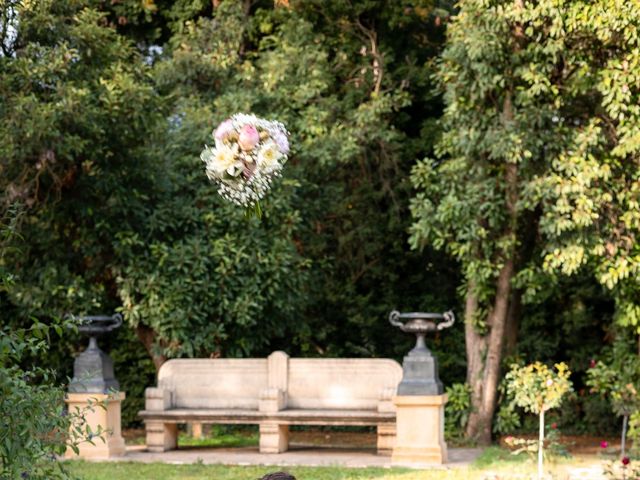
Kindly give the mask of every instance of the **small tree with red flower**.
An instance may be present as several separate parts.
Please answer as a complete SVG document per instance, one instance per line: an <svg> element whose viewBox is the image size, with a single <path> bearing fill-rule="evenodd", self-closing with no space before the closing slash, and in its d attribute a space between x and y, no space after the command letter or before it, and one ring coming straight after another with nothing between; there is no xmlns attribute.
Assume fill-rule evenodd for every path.
<svg viewBox="0 0 640 480"><path fill-rule="evenodd" d="M638 392L640 387L640 363L636 354L629 352L627 346L621 342L616 342L611 353L602 360L596 362L592 360L591 367L587 372L587 384L593 393L598 393L609 398L614 412L617 416L622 416L623 420L621 439L621 457L625 458L626 450L626 439L629 417L635 412L640 411L640 396Z"/></svg>
<svg viewBox="0 0 640 480"><path fill-rule="evenodd" d="M506 376L507 391L516 405L539 416L538 467L538 479L543 477L544 421L544 416L546 411L561 405L564 395L572 390L572 384L569 378L570 372L566 363L559 363L555 365L555 370L540 362L536 362L530 365L522 366L515 364L511 366L511 370Z"/></svg>

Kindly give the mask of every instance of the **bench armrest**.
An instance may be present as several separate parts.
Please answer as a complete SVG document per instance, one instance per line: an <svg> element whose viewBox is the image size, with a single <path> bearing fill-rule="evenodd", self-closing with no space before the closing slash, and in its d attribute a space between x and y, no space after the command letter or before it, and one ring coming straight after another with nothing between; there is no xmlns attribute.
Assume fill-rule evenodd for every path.
<svg viewBox="0 0 640 480"><path fill-rule="evenodd" d="M162 388L150 387L145 389L145 409L149 411L161 411L166 410L171 408L171 391Z"/></svg>
<svg viewBox="0 0 640 480"><path fill-rule="evenodd" d="M278 388L268 388L261 391L259 402L259 411L261 412L272 413L277 412L286 408L287 398L286 392Z"/></svg>
<svg viewBox="0 0 640 480"><path fill-rule="evenodd" d="M396 388L386 388L381 390L378 405L378 412L382 413L385 412L395 412L396 408L392 400L396 393Z"/></svg>

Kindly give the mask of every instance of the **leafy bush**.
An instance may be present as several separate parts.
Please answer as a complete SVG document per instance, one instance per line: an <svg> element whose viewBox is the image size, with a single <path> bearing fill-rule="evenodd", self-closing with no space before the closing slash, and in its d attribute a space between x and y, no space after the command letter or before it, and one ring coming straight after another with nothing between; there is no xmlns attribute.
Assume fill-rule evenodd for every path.
<svg viewBox="0 0 640 480"><path fill-rule="evenodd" d="M610 352L600 361L592 360L592 366L587 373L587 383L593 393L598 393L609 399L612 408L616 415L624 417L621 436L621 456L625 457L627 428L630 416L640 410L640 396L638 392L640 388L640 364L636 352L630 352L624 341L618 341ZM632 431L636 433L637 429Z"/></svg>
<svg viewBox="0 0 640 480"><path fill-rule="evenodd" d="M445 434L448 439L458 439L462 437L469 417L471 405L471 390L468 384L464 383L455 383L445 389L448 397L448 401L445 407Z"/></svg>
<svg viewBox="0 0 640 480"><path fill-rule="evenodd" d="M26 354L33 355L46 349L52 332L61 337L69 324L55 324L48 326L36 321L29 329L10 330L5 328L0 330L0 479L14 479L21 478L50 480L70 478L61 463L56 460L56 456L63 455L68 447L78 452L78 444L101 435L102 431L92 431L85 421L82 412L66 412L64 400L65 392L63 388L52 383L54 371L36 366L24 368L19 365ZM91 408L101 408L98 404Z"/></svg>

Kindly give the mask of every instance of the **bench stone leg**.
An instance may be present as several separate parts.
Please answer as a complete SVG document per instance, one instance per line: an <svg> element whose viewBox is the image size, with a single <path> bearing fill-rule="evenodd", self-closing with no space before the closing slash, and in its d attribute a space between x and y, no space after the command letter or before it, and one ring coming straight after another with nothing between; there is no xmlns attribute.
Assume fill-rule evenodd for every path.
<svg viewBox="0 0 640 480"><path fill-rule="evenodd" d="M203 437L203 427L202 423L196 422L194 422L190 424L190 430L191 436L195 439L202 439Z"/></svg>
<svg viewBox="0 0 640 480"><path fill-rule="evenodd" d="M390 424L377 424L377 451L378 455L391 456L393 449L395 445L396 437L396 426L394 422Z"/></svg>
<svg viewBox="0 0 640 480"><path fill-rule="evenodd" d="M288 425L283 425L272 422L266 422L260 424L259 428L260 432L260 453L281 453L288 450L289 436L289 429Z"/></svg>
<svg viewBox="0 0 640 480"><path fill-rule="evenodd" d="M145 423L146 433L146 441L147 449L152 452L162 452L177 448L177 439L178 433L177 424L173 423L165 423L161 421L151 421L147 420Z"/></svg>

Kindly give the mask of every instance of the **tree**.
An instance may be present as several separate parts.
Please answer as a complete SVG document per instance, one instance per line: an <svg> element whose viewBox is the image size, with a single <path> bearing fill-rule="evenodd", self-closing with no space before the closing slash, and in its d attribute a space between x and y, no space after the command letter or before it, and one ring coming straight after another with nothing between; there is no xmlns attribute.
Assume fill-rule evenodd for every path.
<svg viewBox="0 0 640 480"><path fill-rule="evenodd" d="M472 386L472 411L466 433L484 443L490 442L505 337L515 338L521 302L533 302L542 287L552 285L557 275L571 275L583 268L597 275L600 282L610 287L632 274L638 211L635 199L638 158L638 76L632 66L638 61L638 13L626 4L611 1L585 2L579 1L543 2L465 0L449 29L448 44L442 56L439 76L445 91L444 133L438 147L438 160L427 159L417 164L412 177L418 192L412 202L412 244L415 248L428 244L447 252L460 263L464 281L467 363L467 382ZM622 301L620 292L634 287L632 282L617 291L619 317L629 318L629 302Z"/></svg>
<svg viewBox="0 0 640 480"><path fill-rule="evenodd" d="M184 12L180 23L174 19L174 34L154 68L159 90L174 100L169 124L154 143L155 158L164 158L177 172L171 179L173 190L163 207L165 225L146 238L156 253L152 255L139 243L120 284L126 313L137 329L143 328L167 356L203 354L242 355L264 353L274 346L313 355L372 355L403 350L385 341L387 329L384 320L389 307L405 297L406 283L419 284L426 274L420 263L405 258L409 165L420 142L410 139L396 123L410 124L407 112L413 94L417 109L426 101L417 97L425 68L418 62L426 55L415 44L409 48L390 34L400 23L418 37L419 26L431 20L431 10L412 11L391 3L380 12L375 3L313 2L291 3L288 8L276 8L265 2L247 10L240 2L222 2L210 11ZM218 200L213 188L204 181L196 157L213 126L238 110L282 120L291 132L293 152L281 184L267 197L265 211L272 214L262 225L244 220ZM224 276L235 279L238 289L228 288L222 295L205 287L221 278L210 266L236 258L235 249L242 247L239 263L225 267ZM185 283L176 264L158 258L179 258L207 280ZM229 237L221 247L209 250L211 259L196 259L211 241L221 246L224 233ZM194 327L208 346L191 349ZM252 249L263 251L263 264L252 264ZM205 223L193 203L213 211ZM265 299L262 286L269 277L275 290ZM415 303L433 300L415 289ZM429 56L436 51L422 35L420 46L429 46ZM239 302L248 296L255 301L246 309ZM269 238L283 239L276 249ZM403 51L405 57L395 58L394 50ZM276 257L287 271L277 270ZM424 135L414 124L414 135ZM188 224L189 228L166 226Z"/></svg>
<svg viewBox="0 0 640 480"><path fill-rule="evenodd" d="M513 399L514 404L524 409L539 416L539 436L537 445L538 457L538 479L543 479L544 420L546 411L560 406L565 394L572 391L572 384L569 378L571 372L565 363L555 364L555 370L539 362L535 363L523 366L514 363L505 377L509 397Z"/></svg>
<svg viewBox="0 0 640 480"><path fill-rule="evenodd" d="M597 360L592 360L592 366L587 372L587 384L591 389L591 391L607 397L615 414L623 417L623 422L621 434L621 457L625 458L627 429L630 417L640 410L640 397L638 393L640 386L640 367L637 357L637 352L629 351L628 341L623 338L619 338L604 358Z"/></svg>
<svg viewBox="0 0 640 480"><path fill-rule="evenodd" d="M66 329L76 327L70 321L58 322L48 326L35 320L28 329L16 329L0 328L0 412L2 416L0 434L0 478L9 480L17 478L50 479L67 479L71 477L57 458L70 449L78 453L78 445L84 442L92 443L102 441L105 433L101 430L92 430L84 416L95 408L104 408L103 404L95 403L81 411L69 412L65 410L65 389L55 382L55 371L37 366L22 367L21 362L29 355L36 355L47 349L54 335L62 338Z"/></svg>
<svg viewBox="0 0 640 480"><path fill-rule="evenodd" d="M14 279L4 300L18 308L17 317L28 318L31 314L43 319L68 312L110 309L115 306L108 293L113 287L112 266L114 262L113 240L122 225L137 225L148 210L149 190L156 167L144 153L143 140L159 117L161 103L149 80L148 68L132 45L104 23L105 16L82 2L16 2L17 22L9 54L0 58L0 90L3 100L0 131L0 162L1 208L4 213L12 208L20 211L14 247L4 260Z"/></svg>
<svg viewBox="0 0 640 480"><path fill-rule="evenodd" d="M30 313L44 318L69 311L79 314L122 310L131 328L157 366L172 356L263 355L278 347L303 355L401 355L410 347L410 338L389 342L386 318L390 308L443 309L454 303L454 281L436 281L437 288L425 294L421 286L440 272L454 276L452 268L429 252L407 252L409 173L414 157L430 152L440 101L431 94L431 59L441 47L447 11L435 9L430 0L394 2L292 2L285 8L268 1L111 2L14 2L18 13L10 51L2 60L2 134L4 206L20 205L23 213L19 229L25 243L6 259L16 282L1 297L3 322L26 325ZM267 215L261 225L220 200L205 177L198 155L216 123L239 110L282 120L292 133L293 152L283 180L266 199ZM440 358L454 379L464 373L463 359L453 354ZM434 340L436 351L452 351L461 330ZM50 82L29 81L26 71L41 72ZM64 362L74 348L64 344Z"/></svg>
<svg viewBox="0 0 640 480"><path fill-rule="evenodd" d="M64 402L65 390L55 382L55 372L51 369L31 365L25 368L22 364L28 356L38 355L50 345L52 336L62 337L70 329L78 327L72 320L63 320L49 326L34 320L28 328L10 329L5 326L0 327L0 419L0 478L7 480L17 478L50 479L66 479L70 477L60 463L56 461L56 455L63 455L68 447L77 452L79 444L100 436L103 431L92 431L85 418L86 411L66 412ZM16 211L12 209L0 221L0 239L7 240L14 236L17 222ZM7 252L4 241L0 246L0 294L10 287L12 276L3 261ZM95 404L87 409L102 407Z"/></svg>

